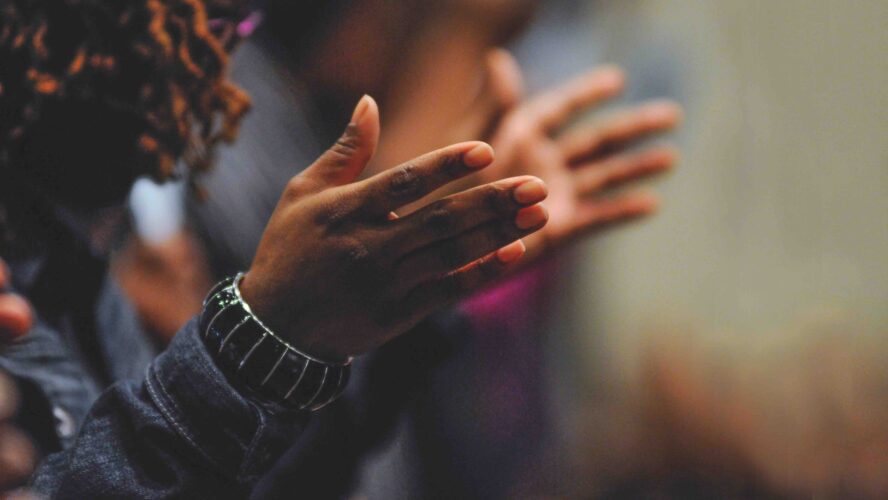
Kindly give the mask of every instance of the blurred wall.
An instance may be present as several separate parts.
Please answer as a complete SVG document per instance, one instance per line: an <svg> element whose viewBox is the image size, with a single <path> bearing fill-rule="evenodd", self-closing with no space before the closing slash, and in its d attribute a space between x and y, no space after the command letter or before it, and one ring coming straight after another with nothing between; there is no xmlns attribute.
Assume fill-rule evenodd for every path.
<svg viewBox="0 0 888 500"><path fill-rule="evenodd" d="M623 104L657 96L674 97L686 107L686 123L676 138L684 154L679 170L656 186L664 199L662 214L653 219L591 240L568 254L582 272L571 274L549 331L552 407L562 448L543 460L559 484L577 484L576 497L606 491L623 478L631 485L692 472L720 487L735 484L746 493L750 484L784 493L874 497L888 495L888 333L888 2L881 0L567 0L547 3L542 16L517 51L536 90L596 63L615 62L627 68L631 84Z"/></svg>
<svg viewBox="0 0 888 500"><path fill-rule="evenodd" d="M674 94L687 106L687 121L681 136L684 157L680 169L660 186L665 199L663 212L656 220L591 242L581 250L584 271L570 299L574 330L592 358L616 369L637 353L645 335L659 329L694 324L708 340L766 348L797 330L797 326L824 316L843 316L856 333L875 332L888 337L888 3L883 0L737 0L731 1L631 0L588 3L586 9L597 44L605 43L603 58L627 65L631 75L656 80L659 73L670 72L678 79ZM643 80L634 82L636 92L650 85Z"/></svg>

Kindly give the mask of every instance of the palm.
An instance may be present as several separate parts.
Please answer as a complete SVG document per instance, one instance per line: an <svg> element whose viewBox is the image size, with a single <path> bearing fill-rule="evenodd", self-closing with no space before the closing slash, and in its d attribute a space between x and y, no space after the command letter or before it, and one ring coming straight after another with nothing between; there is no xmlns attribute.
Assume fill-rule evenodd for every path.
<svg viewBox="0 0 888 500"><path fill-rule="evenodd" d="M675 104L662 102L649 103L593 126L584 126L562 133L558 133L575 115L618 93L623 87L623 76L618 70L607 68L579 78L559 88L529 100L502 115L495 127L491 142L497 152L497 162L482 173L486 180L518 175L534 175L544 180L549 188L548 206L550 218L546 228L526 239L529 256L538 256L580 236L614 223L631 220L654 212L657 204L656 198L643 190L613 197L607 195L610 188L668 170L676 157L671 148L655 147L642 152L627 151L633 144L650 135L673 127L678 122L679 112Z"/></svg>

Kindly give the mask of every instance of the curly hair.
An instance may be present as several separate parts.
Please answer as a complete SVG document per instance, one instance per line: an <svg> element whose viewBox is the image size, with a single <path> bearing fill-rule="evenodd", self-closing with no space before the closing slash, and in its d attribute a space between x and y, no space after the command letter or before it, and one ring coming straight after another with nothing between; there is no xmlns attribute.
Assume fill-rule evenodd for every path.
<svg viewBox="0 0 888 500"><path fill-rule="evenodd" d="M208 9L215 15L230 15L246 2L239 0L215 0L207 5L201 0L3 0L0 6L0 175L14 163L23 139L41 119L41 111L55 103L86 103L128 115L141 125L132 156L140 172L163 178L170 176L178 159L183 158L193 172L207 168L213 147L221 140L230 142L236 135L239 121L250 105L248 96L226 78L228 56L221 42L209 29ZM82 118L84 127L89 127L89 116Z"/></svg>

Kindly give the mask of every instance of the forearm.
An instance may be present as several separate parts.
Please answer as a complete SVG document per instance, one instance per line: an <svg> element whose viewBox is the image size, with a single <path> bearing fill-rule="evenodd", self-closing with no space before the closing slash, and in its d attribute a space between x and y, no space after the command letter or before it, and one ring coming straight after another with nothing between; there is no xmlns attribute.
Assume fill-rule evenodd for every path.
<svg viewBox="0 0 888 500"><path fill-rule="evenodd" d="M196 320L192 320L178 334L167 350L153 362L141 384L120 383L107 390L93 406L72 446L65 451L49 456L38 468L33 480L36 491L52 498L166 498L170 497L209 498L242 497L295 439L305 424L305 416L298 414L274 415L247 400L228 384L206 350L198 333Z"/></svg>

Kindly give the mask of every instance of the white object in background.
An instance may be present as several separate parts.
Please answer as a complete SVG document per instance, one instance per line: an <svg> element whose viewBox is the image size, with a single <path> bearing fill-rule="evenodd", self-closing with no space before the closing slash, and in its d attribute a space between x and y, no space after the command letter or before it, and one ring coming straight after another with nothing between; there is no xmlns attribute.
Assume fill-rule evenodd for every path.
<svg viewBox="0 0 888 500"><path fill-rule="evenodd" d="M148 244L160 244L169 240L184 227L184 191L186 187L184 181L170 181L163 184L159 184L149 178L140 178L134 185L130 195L130 208L133 215L135 233Z"/></svg>

